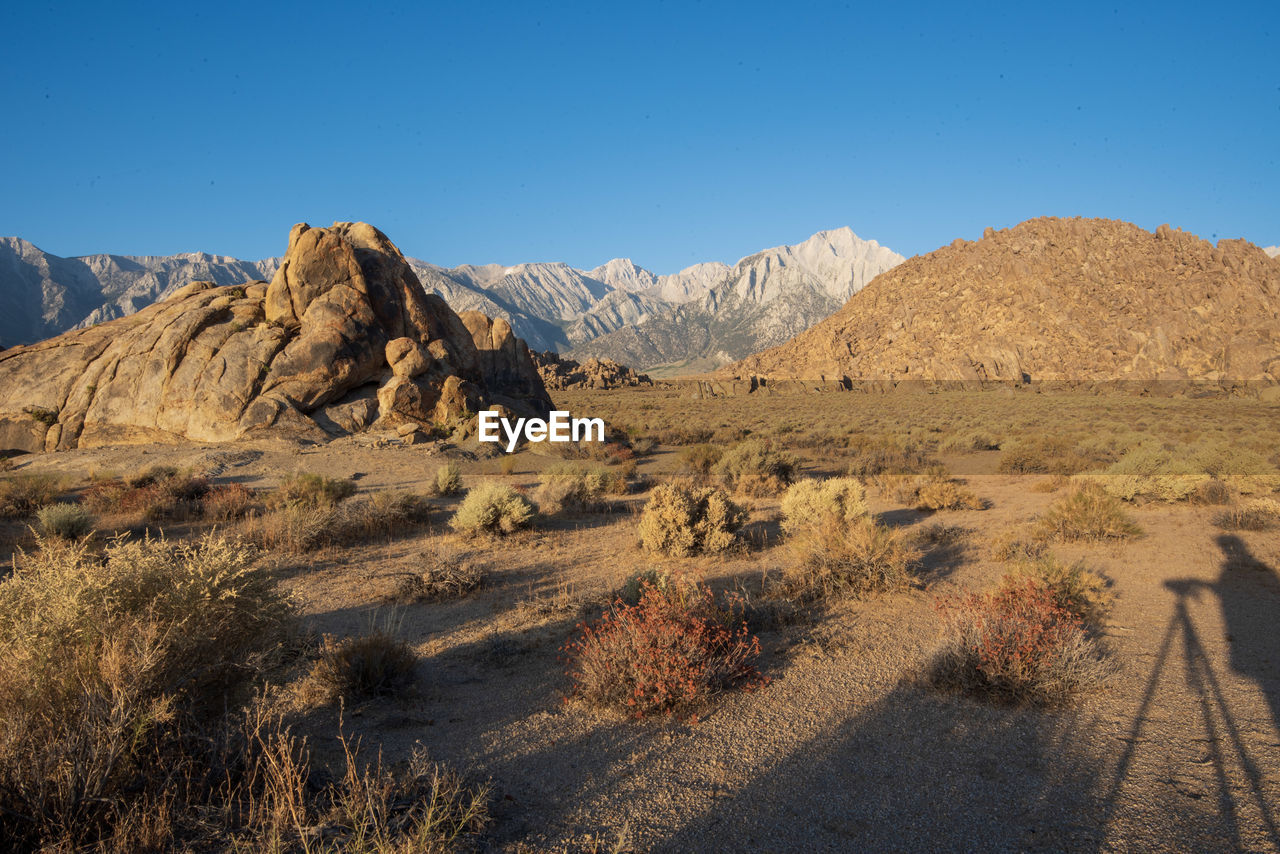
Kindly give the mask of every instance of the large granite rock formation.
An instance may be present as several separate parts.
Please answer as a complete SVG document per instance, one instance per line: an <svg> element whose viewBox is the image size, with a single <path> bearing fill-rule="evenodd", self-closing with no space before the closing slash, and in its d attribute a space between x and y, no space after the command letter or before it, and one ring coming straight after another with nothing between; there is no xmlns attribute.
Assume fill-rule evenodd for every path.
<svg viewBox="0 0 1280 854"><path fill-rule="evenodd" d="M1274 384L1280 381L1280 265L1250 242L1224 239L1214 244L1166 225L1152 233L1126 222L1097 219L1039 218L999 231L989 229L979 241L960 240L881 274L831 317L781 346L754 355L723 370L725 377L823 380L835 383L924 381L929 382L1189 382Z"/></svg>
<svg viewBox="0 0 1280 854"><path fill-rule="evenodd" d="M549 390L584 389L611 389L653 385L652 379L612 360L590 358L581 363L560 356L553 351L535 352L531 353L534 364L542 378L545 387Z"/></svg>
<svg viewBox="0 0 1280 854"><path fill-rule="evenodd" d="M0 449L49 450L112 444L178 440L221 441L263 435L320 440L377 426L444 425L494 404L527 414L545 414L551 403L523 342L514 337L510 325L471 311L460 317L440 298L426 293L399 250L377 229L365 223L336 223L330 228L293 227L287 252L271 281L224 287L198 281L131 316L0 353Z"/></svg>

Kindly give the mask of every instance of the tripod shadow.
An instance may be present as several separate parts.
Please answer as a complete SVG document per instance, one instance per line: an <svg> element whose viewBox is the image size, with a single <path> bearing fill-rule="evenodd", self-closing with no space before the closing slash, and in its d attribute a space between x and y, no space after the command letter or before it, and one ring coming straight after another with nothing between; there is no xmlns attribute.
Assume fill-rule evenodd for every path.
<svg viewBox="0 0 1280 854"><path fill-rule="evenodd" d="M1112 812L1133 765L1144 725L1152 709L1165 666L1176 659L1176 650L1181 646L1185 681L1191 702L1200 719L1214 790L1214 828L1197 827L1220 841L1232 839L1237 850L1247 849L1260 834L1275 848L1280 848L1280 830L1274 798L1269 797L1268 776L1274 770L1260 767L1241 733L1240 710L1232 708L1187 606L1205 591L1218 597L1230 650L1230 669L1254 682L1264 697L1273 723L1280 728L1280 634L1275 631L1275 619L1280 610L1280 579L1273 569L1254 556L1240 537L1223 534L1215 540L1223 555L1219 576L1212 583L1194 578L1168 580L1164 586L1178 596L1150 675L1125 750L1116 768L1107 802Z"/></svg>

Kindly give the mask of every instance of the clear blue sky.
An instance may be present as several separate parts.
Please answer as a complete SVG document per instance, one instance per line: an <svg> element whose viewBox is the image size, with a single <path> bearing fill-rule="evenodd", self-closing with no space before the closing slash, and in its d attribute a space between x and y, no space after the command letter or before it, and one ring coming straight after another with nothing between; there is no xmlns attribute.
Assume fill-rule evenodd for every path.
<svg viewBox="0 0 1280 854"><path fill-rule="evenodd" d="M157 254L201 250L253 259L282 253L291 223L362 219L378 225L407 253L441 264L562 260L586 268L623 254L660 273L703 260L727 260L844 224L909 256L1040 214L1125 218L1150 229L1165 221L1208 237L1244 237L1266 246L1280 241L1280 13L1273 3L1117 3L1004 4L422 3L368 10L355 3L6 4L0 13L1 235L19 235L56 254Z"/></svg>

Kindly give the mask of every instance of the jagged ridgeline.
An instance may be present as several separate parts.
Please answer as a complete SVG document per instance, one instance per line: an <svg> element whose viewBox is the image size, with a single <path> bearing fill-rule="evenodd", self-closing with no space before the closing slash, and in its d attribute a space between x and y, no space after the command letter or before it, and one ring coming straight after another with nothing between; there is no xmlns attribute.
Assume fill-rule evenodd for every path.
<svg viewBox="0 0 1280 854"><path fill-rule="evenodd" d="M46 450L183 439L218 442L262 435L321 440L371 427L447 426L489 406L500 406L520 415L546 415L551 403L526 347L506 321L475 312L455 313L441 298L427 293L399 250L377 229L365 223L336 223L329 229L297 224L289 235L288 249L270 283L255 281L233 287L198 281L132 315L0 353L0 449Z"/></svg>
<svg viewBox="0 0 1280 854"><path fill-rule="evenodd" d="M880 274L832 316L783 345L749 357L723 370L725 377L789 378L835 382L861 381L1142 382L1280 383L1280 261L1245 240L1220 240L1217 245L1163 225L1154 234L1128 222L1080 218L1038 218L998 232L990 229L976 242L960 240Z"/></svg>

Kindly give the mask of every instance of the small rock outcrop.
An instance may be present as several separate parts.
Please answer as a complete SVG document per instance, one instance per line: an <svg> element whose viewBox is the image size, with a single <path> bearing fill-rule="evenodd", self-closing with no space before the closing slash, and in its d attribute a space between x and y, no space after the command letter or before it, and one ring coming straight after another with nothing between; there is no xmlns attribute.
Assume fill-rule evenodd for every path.
<svg viewBox="0 0 1280 854"><path fill-rule="evenodd" d="M609 389L647 385L652 386L653 382L648 375L638 373L626 366L609 359L590 358L581 363L563 358L553 351L532 352L533 361L546 388L552 390L588 388L595 389Z"/></svg>
<svg viewBox="0 0 1280 854"><path fill-rule="evenodd" d="M961 240L883 272L832 316L784 344L725 368L722 374L736 378L805 379L841 383L922 381L952 383L1096 382L1257 384L1280 384L1280 265L1248 241L1224 239L1215 244L1164 224L1153 233L1125 221L1045 217L1002 230L988 229L980 241Z"/></svg>
<svg viewBox="0 0 1280 854"><path fill-rule="evenodd" d="M527 349L507 324L470 311L460 317L439 297L427 294L399 250L377 229L365 223L335 223L331 228L293 227L287 251L272 281L221 287L198 281L131 316L0 353L0 447L32 451L184 439L218 442L263 435L321 440L370 428L445 425L491 405L529 414L547 413L551 404Z"/></svg>

